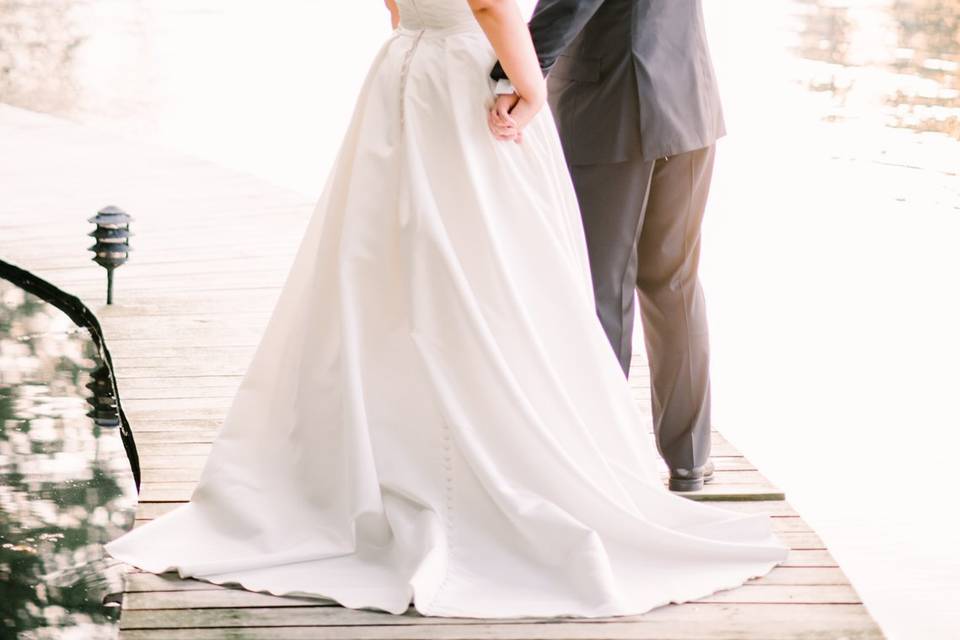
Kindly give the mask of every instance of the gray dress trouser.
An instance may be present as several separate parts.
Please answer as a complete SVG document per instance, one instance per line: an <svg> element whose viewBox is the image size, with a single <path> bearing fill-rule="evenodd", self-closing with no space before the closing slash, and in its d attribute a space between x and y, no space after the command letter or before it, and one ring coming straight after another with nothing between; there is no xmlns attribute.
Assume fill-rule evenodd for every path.
<svg viewBox="0 0 960 640"><path fill-rule="evenodd" d="M705 465L710 453L710 395L708 331L704 295L699 281L700 231L713 170L715 147L711 146L652 161L640 159L609 163L569 166L582 212L599 318L626 375L630 369L634 315L634 293L636 289L651 374L653 419L658 449L670 467L690 468Z"/></svg>

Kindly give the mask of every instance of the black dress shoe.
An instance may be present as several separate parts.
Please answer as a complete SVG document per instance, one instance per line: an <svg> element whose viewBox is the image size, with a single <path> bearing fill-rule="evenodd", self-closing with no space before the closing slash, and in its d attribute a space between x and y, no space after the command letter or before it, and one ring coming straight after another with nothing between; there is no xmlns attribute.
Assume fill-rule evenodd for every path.
<svg viewBox="0 0 960 640"><path fill-rule="evenodd" d="M673 468L670 471L669 488L672 491L684 492L697 491L703 488L704 483L711 482L714 478L715 465L711 459L705 465L693 469Z"/></svg>

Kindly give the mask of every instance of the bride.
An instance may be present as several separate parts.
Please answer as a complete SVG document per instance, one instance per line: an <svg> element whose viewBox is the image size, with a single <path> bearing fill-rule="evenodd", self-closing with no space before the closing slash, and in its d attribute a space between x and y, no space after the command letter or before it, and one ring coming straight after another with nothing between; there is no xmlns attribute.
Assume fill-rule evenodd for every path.
<svg viewBox="0 0 960 640"><path fill-rule="evenodd" d="M270 319L188 503L105 544L109 554L136 567L276 594L325 597L347 606L402 614L412 604L422 615L499 618L542 616L599 617L642 613L660 605L700 598L766 573L787 556L766 515L737 513L674 495L662 484L648 416L640 413L595 313L582 223L528 30L514 0L396 0L389 0L396 29L372 63L333 169L302 239ZM495 87L487 74L498 57L521 98L512 115L521 143L500 141L487 126Z"/></svg>

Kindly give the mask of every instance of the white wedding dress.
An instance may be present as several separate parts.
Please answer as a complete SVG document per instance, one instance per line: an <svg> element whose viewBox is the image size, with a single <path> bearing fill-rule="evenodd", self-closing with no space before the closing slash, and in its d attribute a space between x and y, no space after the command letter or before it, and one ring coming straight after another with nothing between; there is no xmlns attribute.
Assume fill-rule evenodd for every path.
<svg viewBox="0 0 960 640"><path fill-rule="evenodd" d="M527 616L606 616L641 613L660 605L698 598L766 573L786 557L787 549L773 534L768 516L734 512L674 495L662 484L648 416L640 414L595 313L586 249L577 203L551 113L545 108L528 127L522 146L493 139L485 124L494 86L488 75L496 57L464 0L399 0L403 24L384 45L372 64L333 170L307 228L268 324L215 442L190 502L105 544L109 554L136 567L281 595L315 595L347 606L403 613L411 604L423 615L504 618Z"/></svg>

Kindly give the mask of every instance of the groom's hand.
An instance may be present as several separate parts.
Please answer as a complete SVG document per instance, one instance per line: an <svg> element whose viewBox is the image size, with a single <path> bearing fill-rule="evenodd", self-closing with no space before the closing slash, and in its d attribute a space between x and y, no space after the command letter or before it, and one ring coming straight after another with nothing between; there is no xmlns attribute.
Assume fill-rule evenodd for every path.
<svg viewBox="0 0 960 640"><path fill-rule="evenodd" d="M522 140L522 129L509 112L517 105L520 99L518 95L514 94L502 94L498 96L488 115L488 125L495 138L502 141L513 141L519 144Z"/></svg>

